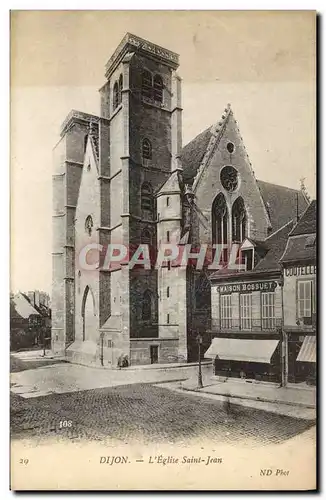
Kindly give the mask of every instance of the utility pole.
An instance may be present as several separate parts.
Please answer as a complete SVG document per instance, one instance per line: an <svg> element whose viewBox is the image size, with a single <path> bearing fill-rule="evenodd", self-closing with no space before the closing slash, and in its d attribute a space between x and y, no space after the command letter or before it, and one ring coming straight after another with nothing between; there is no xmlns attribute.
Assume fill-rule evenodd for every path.
<svg viewBox="0 0 326 500"><path fill-rule="evenodd" d="M201 359L201 351L202 337L199 333L196 338L198 345L198 381L197 388L199 389L203 388L202 374Z"/></svg>

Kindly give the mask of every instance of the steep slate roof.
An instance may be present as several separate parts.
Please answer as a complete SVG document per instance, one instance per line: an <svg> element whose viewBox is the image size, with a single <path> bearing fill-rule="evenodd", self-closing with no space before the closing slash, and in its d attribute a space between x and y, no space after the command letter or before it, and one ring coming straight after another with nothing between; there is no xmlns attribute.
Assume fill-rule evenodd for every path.
<svg viewBox="0 0 326 500"><path fill-rule="evenodd" d="M263 181L257 180L257 183L271 221L273 232L282 227L288 222L296 219L297 211L297 198L298 200L298 211L299 217L305 211L308 205L301 191Z"/></svg>
<svg viewBox="0 0 326 500"><path fill-rule="evenodd" d="M282 263L287 263L299 261L312 261L316 259L316 243L315 238L310 236L316 234L316 200L313 200L301 218L292 230L285 250L281 260Z"/></svg>
<svg viewBox="0 0 326 500"><path fill-rule="evenodd" d="M211 127L209 127L198 135L191 141L187 145L182 148L180 155L180 159L182 163L184 179L186 183L191 182L196 175L199 167L206 151L210 140L212 136Z"/></svg>
<svg viewBox="0 0 326 500"><path fill-rule="evenodd" d="M294 236L304 234L311 234L316 233L316 216L317 204L316 200L313 200L300 219L294 228L290 235L290 236Z"/></svg>
<svg viewBox="0 0 326 500"><path fill-rule="evenodd" d="M316 258L316 248L315 244L311 245L307 235L303 235L296 237L290 237L284 253L281 259L281 263L287 263L299 261L314 261Z"/></svg>
<svg viewBox="0 0 326 500"><path fill-rule="evenodd" d="M254 272L277 270L280 270L281 268L279 261L283 254L288 240L289 235L294 225L293 221L290 221L280 229L267 238L264 243L268 246L268 251L266 255L257 265L254 269Z"/></svg>

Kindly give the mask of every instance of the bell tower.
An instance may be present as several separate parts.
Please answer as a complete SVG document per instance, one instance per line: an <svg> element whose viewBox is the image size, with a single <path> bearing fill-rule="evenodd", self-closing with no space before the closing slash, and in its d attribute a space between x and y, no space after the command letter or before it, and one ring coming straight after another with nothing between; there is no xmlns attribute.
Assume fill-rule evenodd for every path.
<svg viewBox="0 0 326 500"><path fill-rule="evenodd" d="M157 223L158 219L156 195L178 165L177 157L181 149L181 80L176 73L180 61L177 54L131 34L127 33L106 65L106 82L100 91L101 97L101 116L108 119L110 123L109 131L110 143L108 180L109 190L109 201L107 227L108 242L123 244L131 255L140 243L148 244L154 257L157 245ZM151 352L155 352L156 362L168 362L169 353L176 350L175 345L159 339L159 313L158 272L153 261L150 270L138 265L130 269L124 265L112 272L102 269L101 273L110 273L106 281L110 292L110 317L103 326L102 333L109 335L116 349L116 355L129 354L131 364L151 363Z"/></svg>

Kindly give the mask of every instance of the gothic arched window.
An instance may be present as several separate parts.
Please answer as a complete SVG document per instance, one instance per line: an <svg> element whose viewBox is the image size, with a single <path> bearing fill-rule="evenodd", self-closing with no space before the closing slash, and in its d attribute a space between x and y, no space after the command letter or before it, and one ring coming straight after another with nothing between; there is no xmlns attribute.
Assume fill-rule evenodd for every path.
<svg viewBox="0 0 326 500"><path fill-rule="evenodd" d="M152 241L152 236L151 231L145 228L142 232L141 235L141 243L144 244L151 245Z"/></svg>
<svg viewBox="0 0 326 500"><path fill-rule="evenodd" d="M113 89L113 109L116 109L118 107L119 103L119 87L118 82L115 82Z"/></svg>
<svg viewBox="0 0 326 500"><path fill-rule="evenodd" d="M153 217L154 207L154 200L152 188L150 184L146 182L144 182L141 189L141 207L142 211L145 211L145 215Z"/></svg>
<svg viewBox="0 0 326 500"><path fill-rule="evenodd" d="M150 72L146 70L145 69L142 73L142 95L147 98L151 99L152 97L152 76Z"/></svg>
<svg viewBox="0 0 326 500"><path fill-rule="evenodd" d="M142 306L142 320L147 321L151 320L152 316L152 295L150 291L146 290L143 295Z"/></svg>
<svg viewBox="0 0 326 500"><path fill-rule="evenodd" d="M150 141L146 138L144 138L142 142L142 155L143 159L152 159L152 146Z"/></svg>
<svg viewBox="0 0 326 500"><path fill-rule="evenodd" d="M118 103L119 105L122 101L122 94L123 82L123 78L122 74L120 74L118 88Z"/></svg>
<svg viewBox="0 0 326 500"><path fill-rule="evenodd" d="M228 212L225 198L223 194L219 193L216 197L213 203L212 208L212 243L222 245L222 254L221 252L223 262L227 262L227 249L226 245L228 244Z"/></svg>
<svg viewBox="0 0 326 500"><path fill-rule="evenodd" d="M88 234L90 237L92 233L93 224L93 221L92 216L88 215L85 221L85 230Z"/></svg>
<svg viewBox="0 0 326 500"><path fill-rule="evenodd" d="M245 207L242 197L238 197L233 204L232 209L232 242L242 243L246 236L246 224L247 220Z"/></svg>
<svg viewBox="0 0 326 500"><path fill-rule="evenodd" d="M154 80L154 99L155 101L162 102L163 98L163 81L161 76L159 75L155 75Z"/></svg>

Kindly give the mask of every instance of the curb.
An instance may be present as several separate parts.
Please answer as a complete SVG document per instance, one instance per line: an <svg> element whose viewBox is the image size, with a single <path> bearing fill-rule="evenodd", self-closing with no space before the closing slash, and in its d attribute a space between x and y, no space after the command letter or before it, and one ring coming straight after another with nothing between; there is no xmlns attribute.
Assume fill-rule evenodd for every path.
<svg viewBox="0 0 326 500"><path fill-rule="evenodd" d="M214 395L240 399L249 400L258 402L273 403L282 405L292 406L296 406L308 409L316 409L316 406L312 404L307 404L299 402L292 402L277 400L273 400L265 398L245 396L241 395L229 394L211 392L200 389L192 389L181 387L184 391Z"/></svg>

